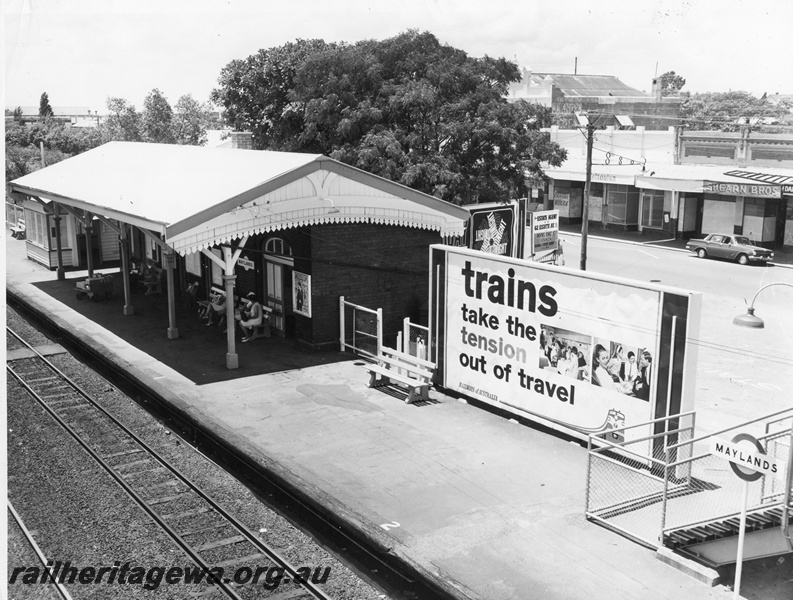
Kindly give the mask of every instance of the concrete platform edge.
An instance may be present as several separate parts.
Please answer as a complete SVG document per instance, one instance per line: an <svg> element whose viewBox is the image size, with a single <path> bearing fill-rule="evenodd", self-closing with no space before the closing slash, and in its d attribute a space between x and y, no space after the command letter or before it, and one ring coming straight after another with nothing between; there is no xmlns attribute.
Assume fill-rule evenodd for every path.
<svg viewBox="0 0 793 600"><path fill-rule="evenodd" d="M656 552L656 558L662 562L682 572L711 587L717 586L720 582L720 576L717 571L678 554L668 548L660 547Z"/></svg>
<svg viewBox="0 0 793 600"><path fill-rule="evenodd" d="M12 300L24 306L39 319L68 334L72 340L97 359L123 372L131 382L156 398L187 424L211 439L235 457L261 473L263 477L274 480L315 512L339 522L340 526L360 537L363 545L389 557L393 564L408 576L425 581L428 585L457 600L483 600L480 596L447 574L432 572L423 565L412 560L402 547L393 545L393 540L382 534L380 527L357 514L349 508L271 458L237 434L229 430L210 416L196 409L184 399L156 381L146 373L105 346L99 346L96 341L88 338L80 328L69 322L50 314L31 297L21 292L12 283L6 283L7 305Z"/></svg>

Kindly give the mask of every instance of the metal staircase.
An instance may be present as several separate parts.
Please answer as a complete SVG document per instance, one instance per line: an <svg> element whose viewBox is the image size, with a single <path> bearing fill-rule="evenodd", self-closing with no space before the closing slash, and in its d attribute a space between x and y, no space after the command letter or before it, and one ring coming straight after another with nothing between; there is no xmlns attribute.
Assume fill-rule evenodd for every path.
<svg viewBox="0 0 793 600"><path fill-rule="evenodd" d="M586 514L587 518L651 548L665 547L711 567L734 563L736 559L744 483L731 470L730 463L708 451L710 438L728 438L740 432L751 432L762 445L766 453L785 464L784 472L769 475L749 484L748 507L744 546L744 560L793 553L793 407L731 428L697 438L694 434L696 416L693 412L620 429L617 436L590 435Z"/></svg>

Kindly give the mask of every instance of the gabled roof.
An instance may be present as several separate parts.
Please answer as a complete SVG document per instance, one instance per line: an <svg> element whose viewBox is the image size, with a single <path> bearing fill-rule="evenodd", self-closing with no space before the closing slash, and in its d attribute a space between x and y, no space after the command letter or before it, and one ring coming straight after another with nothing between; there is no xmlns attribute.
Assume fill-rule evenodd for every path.
<svg viewBox="0 0 793 600"><path fill-rule="evenodd" d="M8 185L11 191L65 204L160 233L167 243L183 254L257 232L318 223L364 221L438 230L441 235L462 235L468 216L465 209L321 155L127 142L112 142L13 181Z"/></svg>
<svg viewBox="0 0 793 600"><path fill-rule="evenodd" d="M648 97L647 94L624 83L615 76L607 75L597 75L542 73L534 73L530 76L533 84L538 84L547 77L551 78L553 85L562 91L568 97L594 97L610 96L623 97Z"/></svg>

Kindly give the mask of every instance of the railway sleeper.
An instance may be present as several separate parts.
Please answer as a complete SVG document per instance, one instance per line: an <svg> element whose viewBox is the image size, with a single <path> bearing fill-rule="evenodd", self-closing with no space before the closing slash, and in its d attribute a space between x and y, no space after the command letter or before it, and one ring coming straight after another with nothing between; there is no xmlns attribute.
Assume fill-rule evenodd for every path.
<svg viewBox="0 0 793 600"><path fill-rule="evenodd" d="M166 503L189 495L189 491L185 491L170 496L166 496L146 501L150 506Z"/></svg>
<svg viewBox="0 0 793 600"><path fill-rule="evenodd" d="M246 537L242 535L237 535L217 540L200 545L194 548L196 551L200 552L212 549L235 544L242 542L247 541Z"/></svg>
<svg viewBox="0 0 793 600"><path fill-rule="evenodd" d="M121 474L120 476L124 479L129 479L136 476L149 473L157 473L166 472L166 469L163 467L154 467L154 468L137 471L130 473Z"/></svg>

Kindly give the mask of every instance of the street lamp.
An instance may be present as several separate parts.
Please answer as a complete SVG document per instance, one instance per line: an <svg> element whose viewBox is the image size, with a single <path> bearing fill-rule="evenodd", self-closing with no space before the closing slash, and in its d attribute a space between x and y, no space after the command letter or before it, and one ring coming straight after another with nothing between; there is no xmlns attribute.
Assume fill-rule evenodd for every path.
<svg viewBox="0 0 793 600"><path fill-rule="evenodd" d="M737 326L752 328L764 328L764 321L754 314L754 303L758 295L766 288L778 285L784 286L793 287L793 284L781 282L774 282L766 285L760 288L755 294L747 309L747 314L738 315L733 319L733 324Z"/></svg>

